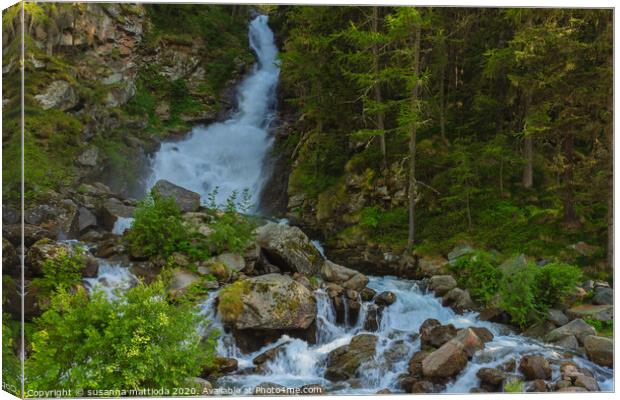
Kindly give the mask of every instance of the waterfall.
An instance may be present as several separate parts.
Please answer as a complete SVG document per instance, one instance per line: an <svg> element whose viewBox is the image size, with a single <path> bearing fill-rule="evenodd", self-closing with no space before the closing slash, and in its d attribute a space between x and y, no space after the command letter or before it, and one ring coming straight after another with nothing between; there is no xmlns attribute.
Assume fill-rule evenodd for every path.
<svg viewBox="0 0 620 400"><path fill-rule="evenodd" d="M266 180L263 165L273 142L268 130L273 119L279 71L278 51L274 42L274 36L268 25L268 16L260 15L250 22L249 29L249 45L256 55L257 61L250 72L237 88L238 109L228 120L205 126L195 127L185 140L178 142L165 142L154 156L151 163L152 173L147 183L149 189L159 180L164 179L200 194L203 202L217 188L216 203L221 205L234 193L248 192L250 202L256 208L262 188Z"/></svg>

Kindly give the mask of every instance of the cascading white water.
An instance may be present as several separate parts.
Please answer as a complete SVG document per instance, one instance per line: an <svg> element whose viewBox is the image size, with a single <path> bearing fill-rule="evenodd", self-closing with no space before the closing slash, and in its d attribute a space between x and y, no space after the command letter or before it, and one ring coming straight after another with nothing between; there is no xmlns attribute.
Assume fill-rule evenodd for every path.
<svg viewBox="0 0 620 400"><path fill-rule="evenodd" d="M238 87L238 109L229 120L204 127L196 127L185 140L178 142L168 142L163 144L152 160L152 174L148 181L148 188L152 187L159 179L164 179L200 194L203 202L214 189L218 188L216 199L217 204L223 204L235 192L240 194L247 189L252 204L256 207L265 179L263 168L265 157L272 145L272 139L269 135L268 128L274 116L273 112L279 72L278 50L275 45L273 34L268 25L268 16L260 15L251 22L249 28L249 40L250 46L257 56L257 62L250 73Z"/></svg>
<svg viewBox="0 0 620 400"><path fill-rule="evenodd" d="M476 353L465 369L446 388L446 392L465 393L479 384L476 372L482 367L495 367L511 359L518 361L523 354L541 354L549 360L571 360L591 371L598 382L602 391L613 391L613 370L599 366L576 354L568 354L566 349L561 349L515 333L505 325L479 321L475 312L457 314L451 309L441 305L440 299L420 289L417 282L393 277L371 277L368 286L379 292L390 291L396 294L396 302L385 309L378 332L364 332L361 314L359 323L351 327L336 325L334 309L323 289L316 290L318 343L314 345L284 336L277 341L251 354L243 354L235 347L233 338L225 333L219 339L218 351L223 355L237 358L242 373L222 377L217 383L224 387L251 388L263 382L270 382L290 387L296 387L315 383L323 385L332 393L355 394L370 394L385 388L398 392L397 384L398 376L407 370L407 364L410 358L421 346L416 334L420 326L426 319L435 318L443 324L452 324L458 328L475 326L488 328L494 335L494 339L482 350ZM373 360L359 368L359 387L352 388L349 384L335 384L324 378L326 358L329 352L350 342L351 338L360 333L371 333L378 337L376 354ZM282 344L285 348L277 357L263 365L263 373L249 373L248 368L253 366L252 359L263 352ZM222 328L212 308L216 294L212 294L203 306L205 314L214 321L215 326ZM553 365L553 380L559 377L559 365ZM369 304L364 303L362 310Z"/></svg>

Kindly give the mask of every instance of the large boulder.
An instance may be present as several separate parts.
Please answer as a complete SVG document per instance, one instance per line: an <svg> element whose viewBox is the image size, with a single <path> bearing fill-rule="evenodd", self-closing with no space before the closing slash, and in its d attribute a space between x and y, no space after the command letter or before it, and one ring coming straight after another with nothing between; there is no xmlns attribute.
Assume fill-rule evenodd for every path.
<svg viewBox="0 0 620 400"><path fill-rule="evenodd" d="M584 344L585 350L588 357L591 361L603 366L613 368L613 358L614 354L613 349L613 339L592 335L585 337Z"/></svg>
<svg viewBox="0 0 620 400"><path fill-rule="evenodd" d="M586 337L590 335L596 335L596 330L591 326L581 319L574 319L574 320L560 327L555 329L550 332L545 336L545 340L549 342L556 342L561 340L569 336L574 336L578 339L580 343L583 343Z"/></svg>
<svg viewBox="0 0 620 400"><path fill-rule="evenodd" d="M76 219L74 220L72 230L80 234L85 233L89 229L97 227L97 219L95 215L91 211L84 207L80 207L78 210L78 214Z"/></svg>
<svg viewBox="0 0 620 400"><path fill-rule="evenodd" d="M460 342L451 340L423 359L422 364L422 371L424 376L433 379L441 379L450 378L456 375L466 367L468 360L468 354L464 347Z"/></svg>
<svg viewBox="0 0 620 400"><path fill-rule="evenodd" d="M305 234L299 228L270 222L256 229L257 242L266 256L269 262L277 267L282 271L302 273L308 275L315 275L319 273L323 264L324 260L320 253Z"/></svg>
<svg viewBox="0 0 620 400"><path fill-rule="evenodd" d="M455 342L460 344L465 350L469 358L473 357L476 351L480 350L484 348L486 342L492 340L493 335L489 331L484 328L466 328L459 330L455 337L450 340L450 342Z"/></svg>
<svg viewBox="0 0 620 400"><path fill-rule="evenodd" d="M200 208L200 196L199 194L188 190L182 187L176 185L166 180L158 180L153 188L154 192L163 198L168 198L172 197L182 212L194 212Z"/></svg>
<svg viewBox="0 0 620 400"><path fill-rule="evenodd" d="M460 313L470 310L475 310L477 307L474 301L472 300L468 291L455 287L445 294L442 299L442 305L451 307L456 311Z"/></svg>
<svg viewBox="0 0 620 400"><path fill-rule="evenodd" d="M432 277L431 277L429 281L428 288L432 291L438 296L443 296L458 285L456 281L451 275L437 275Z"/></svg>
<svg viewBox="0 0 620 400"><path fill-rule="evenodd" d="M596 305L613 305L613 289L605 287L597 287L593 290L595 290L595 294L592 299L592 303Z"/></svg>
<svg viewBox="0 0 620 400"><path fill-rule="evenodd" d="M560 310L554 309L549 309L547 313L547 320L554 324L556 326L562 326L568 323L569 321L568 317Z"/></svg>
<svg viewBox="0 0 620 400"><path fill-rule="evenodd" d="M543 356L539 355L527 355L522 357L519 364L519 371L525 376L526 380L533 380L540 379L547 380L551 378L552 371L549 363Z"/></svg>
<svg viewBox="0 0 620 400"><path fill-rule="evenodd" d="M429 327L421 331L423 332L420 338L422 346L428 346L438 348L453 338L457 335L457 329L451 324L446 325L440 325Z"/></svg>
<svg viewBox="0 0 620 400"><path fill-rule="evenodd" d="M315 299L312 292L289 276L276 274L268 274L253 278L240 280L223 288L220 292L218 298L218 313L226 325L238 330L258 329L265 330L276 330L307 329L315 320L317 312Z"/></svg>
<svg viewBox="0 0 620 400"><path fill-rule="evenodd" d="M320 269L320 273L323 279L327 282L335 283L340 285L347 289L350 289L360 291L365 288L368 282L368 278L364 274L349 268L339 265L328 260L325 260Z"/></svg>
<svg viewBox="0 0 620 400"><path fill-rule="evenodd" d="M608 304L604 305L583 304L571 308L566 311L569 317L573 318L592 319L602 321L609 321L613 320L614 309L613 305Z"/></svg>
<svg viewBox="0 0 620 400"><path fill-rule="evenodd" d="M112 231L116 222L120 218L129 218L133 217L134 207L128 206L119 200L115 198L109 198L104 201L102 205L101 212L102 222L105 229Z"/></svg>
<svg viewBox="0 0 620 400"><path fill-rule="evenodd" d="M344 381L356 377L359 367L364 363L370 361L374 357L377 343L377 337L369 334L361 334L352 338L350 344L339 347L329 353L327 360L327 368L324 376L331 381Z"/></svg>
<svg viewBox="0 0 620 400"><path fill-rule="evenodd" d="M73 248L69 245L65 243L57 242L47 239L42 239L31 246L26 255L25 262L27 275L32 276L41 276L43 272L42 272L44 263L48 260L57 258L62 255L73 254Z"/></svg>
<svg viewBox="0 0 620 400"><path fill-rule="evenodd" d="M24 224L23 227L23 234L24 244L28 247L35 243L35 242L44 238L52 239L56 239L57 235L56 233L36 225ZM22 235L22 224L3 225L2 228L3 236L16 247L21 245Z"/></svg>
<svg viewBox="0 0 620 400"><path fill-rule="evenodd" d="M419 278L429 278L436 275L444 275L448 273L446 268L447 260L441 257L420 257L417 261L417 267Z"/></svg>
<svg viewBox="0 0 620 400"><path fill-rule="evenodd" d="M2 237L2 268L4 273L9 274L17 274L20 270L20 259L15 248L9 241Z"/></svg>
<svg viewBox="0 0 620 400"><path fill-rule="evenodd" d="M182 268L177 268L171 272L170 282L168 286L168 291L173 298L178 298L185 294L190 287L200 280L200 276L186 269Z"/></svg>

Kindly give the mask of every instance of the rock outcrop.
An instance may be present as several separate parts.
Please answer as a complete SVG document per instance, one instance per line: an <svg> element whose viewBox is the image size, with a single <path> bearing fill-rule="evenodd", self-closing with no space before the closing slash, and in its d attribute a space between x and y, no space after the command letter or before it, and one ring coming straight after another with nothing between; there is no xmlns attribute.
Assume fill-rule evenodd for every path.
<svg viewBox="0 0 620 400"><path fill-rule="evenodd" d="M311 276L319 273L324 261L320 253L303 232L299 228L270 222L256 229L257 242L266 256L270 263L278 267L281 271L298 272Z"/></svg>

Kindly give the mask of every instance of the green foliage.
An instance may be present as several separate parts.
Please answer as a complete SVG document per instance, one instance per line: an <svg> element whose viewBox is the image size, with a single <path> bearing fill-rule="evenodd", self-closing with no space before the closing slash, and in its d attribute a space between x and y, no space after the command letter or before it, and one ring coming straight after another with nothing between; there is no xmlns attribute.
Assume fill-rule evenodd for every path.
<svg viewBox="0 0 620 400"><path fill-rule="evenodd" d="M504 275L499 285L499 298L498 305L503 309L510 314L512 322L522 328L523 328L540 317L543 306L536 302L535 291L536 293L536 266L529 263L528 264L516 267L504 273Z"/></svg>
<svg viewBox="0 0 620 400"><path fill-rule="evenodd" d="M18 326L12 325L10 324L10 314L2 313L2 372L3 390L6 390L15 395L18 395L21 387L21 363L15 352L16 345L19 341L19 333Z"/></svg>
<svg viewBox="0 0 620 400"><path fill-rule="evenodd" d="M253 238L255 224L249 218L235 212L227 211L208 226L214 231L207 238L208 245L215 249L216 253L221 253L225 251L236 252L241 252L246 249Z"/></svg>
<svg viewBox="0 0 620 400"><path fill-rule="evenodd" d="M504 383L504 392L509 393L523 393L525 390L525 386L523 381L517 379L513 379L508 381Z"/></svg>
<svg viewBox="0 0 620 400"><path fill-rule="evenodd" d="M607 321L602 321L594 319L585 318L584 321L585 322L594 328L595 328L598 335L608 337L613 337L613 320Z"/></svg>
<svg viewBox="0 0 620 400"><path fill-rule="evenodd" d="M359 225L364 228L373 239L379 243L390 243L394 245L405 242L407 235L407 211L403 208L393 208L385 210L375 206L370 206L361 210L360 215Z"/></svg>
<svg viewBox="0 0 620 400"><path fill-rule="evenodd" d="M495 258L492 254L481 251L477 251L471 254L468 254L459 258L453 263L449 264L449 269L456 274L458 284L462 287L467 287L473 299L484 304L490 303L498 291L502 277L502 272L498 267Z"/></svg>
<svg viewBox="0 0 620 400"><path fill-rule="evenodd" d="M82 270L84 269L86 261L84 254L85 250L77 245L68 251L65 247L60 247L54 257L46 259L42 266L43 278L34 278L33 283L45 292L48 293L61 288L67 291L82 281Z"/></svg>
<svg viewBox="0 0 620 400"><path fill-rule="evenodd" d="M32 341L32 354L27 361L27 388L35 390L53 387L74 387L86 389L110 389L169 388L181 386L188 377L197 376L202 368L213 362L215 347L213 341L202 342L196 328L200 320L189 304L172 305L167 302L163 283L157 282L151 285L140 284L126 292L119 300L108 301L102 292L95 292L90 299L83 288L72 294L62 289L52 296L50 309L45 312L36 320L37 330Z"/></svg>
<svg viewBox="0 0 620 400"><path fill-rule="evenodd" d="M537 302L543 305L547 308L560 305L565 301L567 297L575 292L575 287L582 282L582 272L578 267L560 262L553 262L536 269L535 275L536 285L536 296Z"/></svg>
<svg viewBox="0 0 620 400"><path fill-rule="evenodd" d="M242 297L249 292L249 286L246 280L239 280L226 286L219 292L218 303L218 313L224 321L233 321L242 313L244 305L243 304Z"/></svg>
<svg viewBox="0 0 620 400"><path fill-rule="evenodd" d="M129 231L125 237L129 245L132 250L150 257L159 256L166 258L179 248L179 244L186 239L187 235L185 229L182 224L181 212L175 202L174 198L163 198L154 191L142 201L135 210L134 220Z"/></svg>

